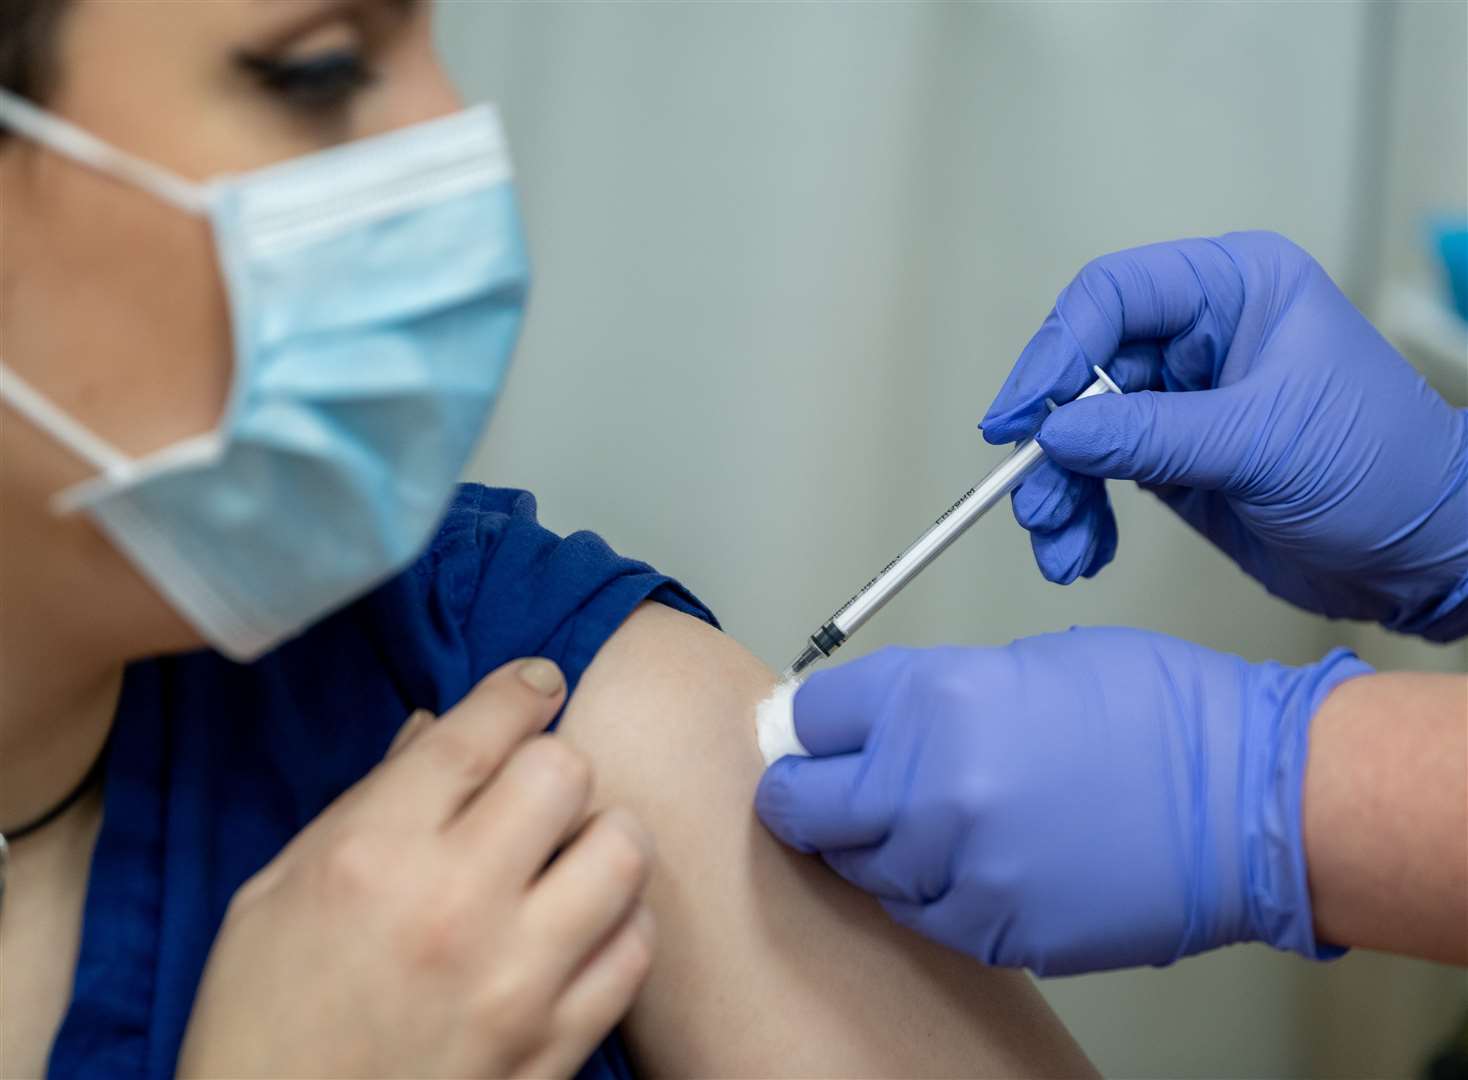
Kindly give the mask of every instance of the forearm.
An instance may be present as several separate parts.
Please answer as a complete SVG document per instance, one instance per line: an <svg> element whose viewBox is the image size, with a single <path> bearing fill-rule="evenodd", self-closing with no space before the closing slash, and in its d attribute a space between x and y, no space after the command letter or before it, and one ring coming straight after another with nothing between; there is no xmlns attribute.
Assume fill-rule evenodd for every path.
<svg viewBox="0 0 1468 1080"><path fill-rule="evenodd" d="M1458 675L1380 674L1349 680L1331 692L1312 722L1304 787L1303 825L1316 934L1321 941L1468 964L1468 679Z"/></svg>

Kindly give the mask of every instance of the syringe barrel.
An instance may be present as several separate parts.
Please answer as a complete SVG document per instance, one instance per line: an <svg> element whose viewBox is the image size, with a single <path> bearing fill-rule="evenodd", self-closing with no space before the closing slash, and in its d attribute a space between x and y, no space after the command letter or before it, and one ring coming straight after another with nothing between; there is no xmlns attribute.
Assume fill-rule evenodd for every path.
<svg viewBox="0 0 1468 1080"><path fill-rule="evenodd" d="M1012 453L963 496L907 549L885 568L832 617L830 622L848 638L853 634L980 518L1016 488L1045 458L1043 449L1033 437L1018 444ZM1121 392L1098 368L1098 378L1074 400L1109 392Z"/></svg>
<svg viewBox="0 0 1468 1080"><path fill-rule="evenodd" d="M1023 442L900 555L867 587L853 598L831 621L848 637L863 625L982 516L1011 492L1044 460L1043 448L1032 438Z"/></svg>

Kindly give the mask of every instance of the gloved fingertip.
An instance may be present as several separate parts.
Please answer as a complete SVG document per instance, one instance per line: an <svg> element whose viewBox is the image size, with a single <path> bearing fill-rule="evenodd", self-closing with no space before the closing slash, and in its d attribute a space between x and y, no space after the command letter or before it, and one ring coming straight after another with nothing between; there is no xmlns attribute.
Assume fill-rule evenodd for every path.
<svg viewBox="0 0 1468 1080"><path fill-rule="evenodd" d="M1008 445L1032 435L1044 412L1036 413L1034 408L1002 412L992 409L979 423L979 429L984 440L991 445Z"/></svg>
<svg viewBox="0 0 1468 1080"><path fill-rule="evenodd" d="M1049 415L1036 433L1036 439L1051 461L1062 467L1069 468L1077 464L1086 465L1092 458L1089 442L1085 437L1085 425L1077 425L1075 416L1069 411L1058 410Z"/></svg>
<svg viewBox="0 0 1468 1080"><path fill-rule="evenodd" d="M1071 473L1046 460L1012 494L1013 509L1017 522L1028 531L1053 532L1066 526L1087 503L1099 481Z"/></svg>
<svg viewBox="0 0 1468 1080"><path fill-rule="evenodd" d="M1095 577L1108 565L1114 560L1115 552L1114 546L1109 549L1100 547L1080 575L1083 579L1090 579Z"/></svg>
<svg viewBox="0 0 1468 1080"><path fill-rule="evenodd" d="M1069 552L1057 544L1045 534L1032 533L1032 548L1037 566L1045 580L1058 585L1068 585L1074 582L1079 571L1074 558Z"/></svg>
<svg viewBox="0 0 1468 1080"><path fill-rule="evenodd" d="M807 677L795 694L791 707L794 740L816 759L856 752L862 749L877 718L883 689L890 685L907 663L907 650L889 647L850 662L827 667Z"/></svg>
<svg viewBox="0 0 1468 1080"><path fill-rule="evenodd" d="M1083 577L1089 579L1095 576L1114 559L1118 546L1118 530L1114 513L1108 502L1103 505L1100 516L1099 530L1097 534L1094 552L1082 574Z"/></svg>
<svg viewBox="0 0 1468 1080"><path fill-rule="evenodd" d="M1052 532L1032 532L1032 548L1045 578L1055 584L1068 585L1076 581L1091 564L1100 548L1104 526L1103 516L1110 513L1110 507L1104 502L1104 491L1099 498L1092 498L1062 527Z"/></svg>
<svg viewBox="0 0 1468 1080"><path fill-rule="evenodd" d="M754 803L757 815L769 831L786 845L807 854L814 852L815 848L802 841L792 820L794 804L795 774L800 759L786 756L777 760L767 767L757 786Z"/></svg>
<svg viewBox="0 0 1468 1080"><path fill-rule="evenodd" d="M1136 394L1119 396L1106 394L1073 402L1050 415L1035 436L1047 456L1058 465L1076 473L1098 477L1131 477L1135 455Z"/></svg>
<svg viewBox="0 0 1468 1080"><path fill-rule="evenodd" d="M1017 523L1027 531L1033 531L1039 528L1054 528L1043 513L1049 492L1032 487L1027 482L1011 494L1012 510Z"/></svg>
<svg viewBox="0 0 1468 1080"><path fill-rule="evenodd" d="M1164 364L1161 345L1155 341L1132 341L1125 344L1120 348L1107 366L1108 375L1126 394L1141 390L1162 388L1162 375Z"/></svg>

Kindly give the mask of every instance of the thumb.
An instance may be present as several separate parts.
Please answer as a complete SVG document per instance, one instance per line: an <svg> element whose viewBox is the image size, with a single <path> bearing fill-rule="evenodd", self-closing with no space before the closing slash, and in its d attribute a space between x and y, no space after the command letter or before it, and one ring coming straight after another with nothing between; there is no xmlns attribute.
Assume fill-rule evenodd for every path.
<svg viewBox="0 0 1468 1080"><path fill-rule="evenodd" d="M1068 470L1085 475L1133 480L1150 485L1172 484L1211 490L1227 490L1242 472L1256 440L1246 420L1247 399L1239 384L1220 389L1176 392L1144 391L1120 395L1102 395L1066 404L1048 417L1038 434L1038 440L1050 459Z"/></svg>
<svg viewBox="0 0 1468 1080"><path fill-rule="evenodd" d="M890 817L869 800L853 797L863 773L863 757L857 753L824 758L783 757L772 764L762 776L755 798L755 810L768 829L787 845L807 853L865 847L882 841L890 825Z"/></svg>

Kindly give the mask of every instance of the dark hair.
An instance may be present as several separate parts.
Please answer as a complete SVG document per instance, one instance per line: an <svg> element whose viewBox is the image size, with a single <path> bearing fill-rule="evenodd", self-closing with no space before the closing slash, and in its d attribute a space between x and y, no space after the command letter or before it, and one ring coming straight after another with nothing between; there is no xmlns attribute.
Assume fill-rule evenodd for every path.
<svg viewBox="0 0 1468 1080"><path fill-rule="evenodd" d="M0 87L37 101L43 100L54 88L56 77L56 38L61 15L67 0L0 0Z"/></svg>

